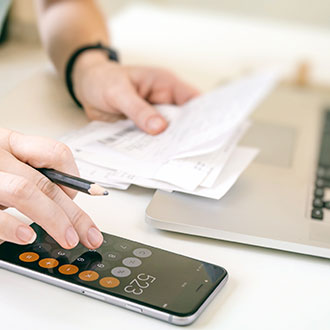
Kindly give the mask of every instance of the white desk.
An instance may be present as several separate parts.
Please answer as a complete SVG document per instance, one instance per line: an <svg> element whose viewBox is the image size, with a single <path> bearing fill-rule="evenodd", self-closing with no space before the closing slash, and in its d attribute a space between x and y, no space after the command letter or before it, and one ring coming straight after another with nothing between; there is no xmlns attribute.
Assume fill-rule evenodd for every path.
<svg viewBox="0 0 330 330"><path fill-rule="evenodd" d="M330 295L330 267L329 260L196 237L158 231L148 226L144 221L144 211L153 194L151 190L135 187L125 192L112 190L110 197L94 198L81 194L75 200L85 211L89 213L103 231L180 253L224 266L228 271L230 276L229 281L223 290L190 329L251 329L256 330L277 329L330 329L329 299ZM171 325L49 285L0 269L0 325L1 329L117 329L175 329ZM71 129L79 127L87 122L83 114L74 107L63 86L56 77L43 67L24 81L0 100L1 126L5 126L25 132L56 137ZM193 81L206 88L213 83L214 74L208 79L205 71L202 85L199 77L193 69L191 75ZM182 73L180 64L173 68Z"/></svg>

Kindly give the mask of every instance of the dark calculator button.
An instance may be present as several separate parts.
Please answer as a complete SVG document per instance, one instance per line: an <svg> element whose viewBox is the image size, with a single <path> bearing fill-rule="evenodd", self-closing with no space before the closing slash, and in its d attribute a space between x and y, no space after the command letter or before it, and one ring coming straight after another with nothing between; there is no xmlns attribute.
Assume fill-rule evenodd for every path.
<svg viewBox="0 0 330 330"><path fill-rule="evenodd" d="M127 252L131 250L132 249L130 245L125 243L118 243L114 245L114 247L117 251L122 252Z"/></svg>
<svg viewBox="0 0 330 330"><path fill-rule="evenodd" d="M108 238L107 238L103 240L102 246L107 246L111 244L113 242Z"/></svg>
<svg viewBox="0 0 330 330"><path fill-rule="evenodd" d="M32 249L36 252L42 253L43 252L50 252L51 248L51 245L46 243L40 243L33 245Z"/></svg>
<svg viewBox="0 0 330 330"><path fill-rule="evenodd" d="M62 249L59 249L52 251L52 255L56 258L63 257L68 257L70 256L70 252L68 250Z"/></svg>
<svg viewBox="0 0 330 330"><path fill-rule="evenodd" d="M55 240L50 236L46 236L45 241L47 241L47 242L52 244L56 243L57 244Z"/></svg>
<svg viewBox="0 0 330 330"><path fill-rule="evenodd" d="M95 266L98 268L96 269L102 270L107 268L105 264L103 263L97 263Z"/></svg>
<svg viewBox="0 0 330 330"><path fill-rule="evenodd" d="M324 195L324 189L322 188L316 188L314 191L314 196L317 197L322 198Z"/></svg>
<svg viewBox="0 0 330 330"><path fill-rule="evenodd" d="M120 259L121 259L121 255L119 253L115 252L109 252L105 254L106 259L110 261L116 261Z"/></svg>
<svg viewBox="0 0 330 330"><path fill-rule="evenodd" d="M314 219L321 220L323 219L323 213L322 209L314 208L312 211L311 217Z"/></svg>
<svg viewBox="0 0 330 330"><path fill-rule="evenodd" d="M326 201L325 203L324 201L324 206L326 209L330 209L330 201Z"/></svg>
<svg viewBox="0 0 330 330"><path fill-rule="evenodd" d="M323 200L319 198L315 198L313 201L313 206L316 208L322 208L323 206Z"/></svg>

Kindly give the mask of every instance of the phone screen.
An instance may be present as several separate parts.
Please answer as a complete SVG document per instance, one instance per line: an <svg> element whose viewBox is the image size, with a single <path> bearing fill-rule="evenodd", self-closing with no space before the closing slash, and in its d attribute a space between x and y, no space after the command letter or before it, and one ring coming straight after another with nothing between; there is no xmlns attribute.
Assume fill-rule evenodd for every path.
<svg viewBox="0 0 330 330"><path fill-rule="evenodd" d="M6 242L0 245L0 259L6 262L20 266L53 277L111 295L115 296L166 312L174 315L183 316L194 314L207 298L226 276L226 270L218 266L176 254L129 240L104 233L104 241L101 247L96 250L90 250L80 244L71 250L64 249L54 240L39 225L31 224L37 235L37 239L32 245L18 245Z"/></svg>

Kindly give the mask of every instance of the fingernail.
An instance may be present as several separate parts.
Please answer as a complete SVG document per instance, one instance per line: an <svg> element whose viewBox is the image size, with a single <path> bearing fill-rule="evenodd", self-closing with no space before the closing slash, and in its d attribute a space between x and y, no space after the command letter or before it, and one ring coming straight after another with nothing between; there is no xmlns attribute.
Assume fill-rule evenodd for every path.
<svg viewBox="0 0 330 330"><path fill-rule="evenodd" d="M79 237L74 228L72 226L68 228L66 232L66 238L67 244L71 247L75 247L79 242Z"/></svg>
<svg viewBox="0 0 330 330"><path fill-rule="evenodd" d="M16 231L16 236L23 242L28 244L34 242L36 238L36 234L31 228L23 226L19 226Z"/></svg>
<svg viewBox="0 0 330 330"><path fill-rule="evenodd" d="M103 237L99 230L98 231L95 227L91 227L88 231L88 240L90 244L94 247L99 246L101 245L103 241Z"/></svg>
<svg viewBox="0 0 330 330"><path fill-rule="evenodd" d="M150 118L149 118L147 122L147 128L148 130L153 132L157 132L163 129L164 127L164 120L158 116L154 116Z"/></svg>

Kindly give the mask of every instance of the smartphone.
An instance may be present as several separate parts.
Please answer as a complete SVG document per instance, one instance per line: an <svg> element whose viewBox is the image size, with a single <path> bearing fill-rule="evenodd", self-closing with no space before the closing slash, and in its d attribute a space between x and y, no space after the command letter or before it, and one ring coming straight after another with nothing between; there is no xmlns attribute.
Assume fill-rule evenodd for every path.
<svg viewBox="0 0 330 330"><path fill-rule="evenodd" d="M37 240L31 245L21 245L5 242L0 245L0 267L24 275L82 294L143 314L177 325L187 325L194 321L224 285L228 277L226 270L222 267L149 246L144 244L119 237L103 233L104 239L102 246L95 250L90 250L80 244L71 250L64 249L36 223L31 225L37 234Z"/></svg>

